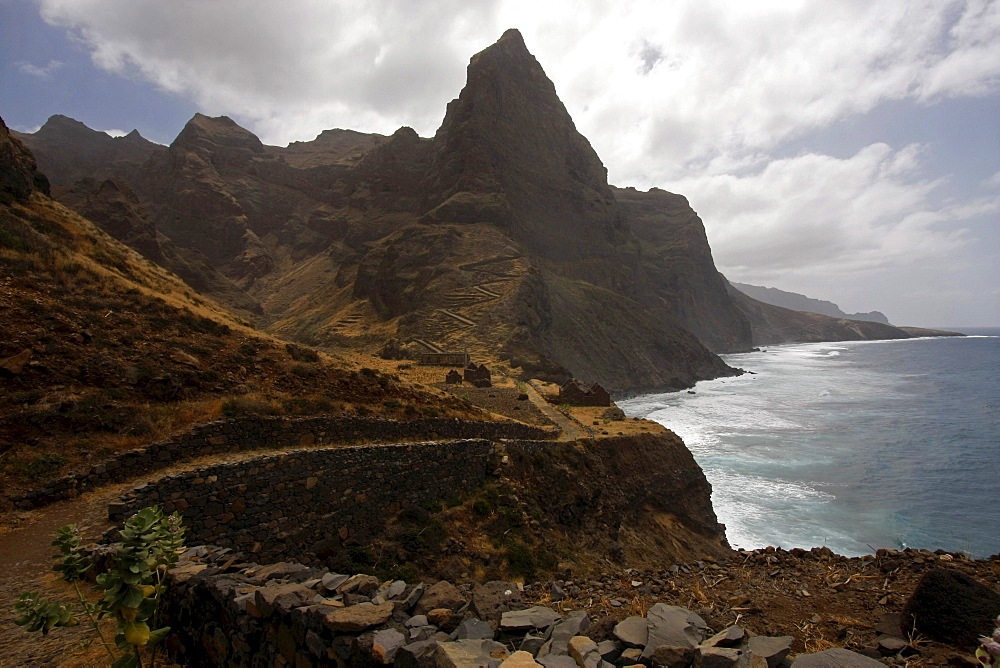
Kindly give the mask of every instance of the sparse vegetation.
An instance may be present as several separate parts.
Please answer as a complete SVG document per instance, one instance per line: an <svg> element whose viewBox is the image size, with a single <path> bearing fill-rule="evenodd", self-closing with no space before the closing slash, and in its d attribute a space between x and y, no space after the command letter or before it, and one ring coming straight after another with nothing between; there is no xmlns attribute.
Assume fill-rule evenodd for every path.
<svg viewBox="0 0 1000 668"><path fill-rule="evenodd" d="M52 544L60 549L54 569L62 580L72 585L78 598L78 605L66 605L46 598L35 592L25 592L14 605L15 623L28 631L46 634L53 628L77 626L86 617L115 668L129 668L143 665L143 655L148 656L149 665L155 665L156 647L169 633L170 627L157 627L160 598L166 588L164 577L167 569L175 563L183 549L184 529L179 514L165 516L157 506L141 510L127 521L121 531L121 539L112 555L109 570L96 576L96 587L101 596L95 603L81 590L80 583L92 566L80 544L79 532L73 524L61 528ZM107 640L99 621L106 617L114 618L116 625L113 641Z"/></svg>

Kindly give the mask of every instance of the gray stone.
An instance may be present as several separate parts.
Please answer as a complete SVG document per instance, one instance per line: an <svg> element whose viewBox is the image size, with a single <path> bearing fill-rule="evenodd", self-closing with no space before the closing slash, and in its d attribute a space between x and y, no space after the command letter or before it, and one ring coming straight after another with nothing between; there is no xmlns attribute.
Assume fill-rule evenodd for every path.
<svg viewBox="0 0 1000 668"><path fill-rule="evenodd" d="M322 576L321 581L322 586L331 592L336 591L338 587L344 583L350 576L331 573L327 573L326 575Z"/></svg>
<svg viewBox="0 0 1000 668"><path fill-rule="evenodd" d="M468 618L461 621L455 631L455 635L456 639L493 639L494 635L494 630L487 622L472 618Z"/></svg>
<svg viewBox="0 0 1000 668"><path fill-rule="evenodd" d="M516 584L500 581L492 581L472 587L471 608L476 617L490 623L495 629L500 621L503 612L527 608L519 589Z"/></svg>
<svg viewBox="0 0 1000 668"><path fill-rule="evenodd" d="M744 630L737 626L730 626L706 640L701 645L711 647L723 647L727 648L738 647L742 642L745 636Z"/></svg>
<svg viewBox="0 0 1000 668"><path fill-rule="evenodd" d="M409 611L413 610L419 600L422 596L425 590L425 585L421 583L415 586L406 597L403 602L402 606L402 610Z"/></svg>
<svg viewBox="0 0 1000 668"><path fill-rule="evenodd" d="M397 652L394 663L395 668L434 668L435 664L434 658L437 651L437 642L432 640L426 640L411 643L404 646Z"/></svg>
<svg viewBox="0 0 1000 668"><path fill-rule="evenodd" d="M428 625L428 620L426 615L417 615L412 617L404 623L408 627L419 627Z"/></svg>
<svg viewBox="0 0 1000 668"><path fill-rule="evenodd" d="M613 640L604 640L598 644L598 650L604 660L612 663L617 659L618 659L622 652L622 648L621 644Z"/></svg>
<svg viewBox="0 0 1000 668"><path fill-rule="evenodd" d="M465 639L451 642L439 642L434 656L437 668L464 668L498 666L508 656L508 652L503 644L491 640L479 639Z"/></svg>
<svg viewBox="0 0 1000 668"><path fill-rule="evenodd" d="M790 636L771 637L765 636L754 636L748 639L748 646L751 652L756 656L763 657L767 662L768 668L777 668L785 658L790 651L794 638Z"/></svg>
<svg viewBox="0 0 1000 668"><path fill-rule="evenodd" d="M566 596L565 592L559 582L552 582L550 586L550 597L552 601L560 601L565 600Z"/></svg>
<svg viewBox="0 0 1000 668"><path fill-rule="evenodd" d="M528 631L536 629L545 629L563 618L558 612L544 606L534 606L523 610L510 611L502 613L500 625L501 630L508 633L515 633L521 631Z"/></svg>
<svg viewBox="0 0 1000 668"><path fill-rule="evenodd" d="M545 637L531 633L526 634L519 647L519 650L526 651L537 657L542 647L546 642Z"/></svg>
<svg viewBox="0 0 1000 668"><path fill-rule="evenodd" d="M427 640L432 638L439 631L437 627L428 625L409 629L409 642L416 642L422 640Z"/></svg>
<svg viewBox="0 0 1000 668"><path fill-rule="evenodd" d="M700 656L700 664L701 668L749 668L750 664L750 655L738 649L728 647L708 646L703 646L699 648Z"/></svg>
<svg viewBox="0 0 1000 668"><path fill-rule="evenodd" d="M247 600L248 611L253 616L265 618L271 616L277 609L288 610L306 604L313 595L313 591L297 583L289 583L285 584L278 584L260 588L255 591L252 607Z"/></svg>
<svg viewBox="0 0 1000 668"><path fill-rule="evenodd" d="M415 611L418 614L425 614L432 609L445 608L457 612L466 602L460 591L454 585L449 582L442 580L425 590L417 603Z"/></svg>
<svg viewBox="0 0 1000 668"><path fill-rule="evenodd" d="M687 609L680 607L657 603L648 610L647 617L649 632L646 646L643 652L643 658L650 658L658 646L665 645L676 647L696 647L704 640L707 625L701 617Z"/></svg>
<svg viewBox="0 0 1000 668"><path fill-rule="evenodd" d="M546 668L578 668L575 660L571 657L567 655L550 655L536 658L536 662L537 662Z"/></svg>
<svg viewBox="0 0 1000 668"><path fill-rule="evenodd" d="M390 628L377 631L374 635L372 647L372 655L375 661L384 665L389 665L393 663L396 654L406 643L406 639L404 635L395 629Z"/></svg>
<svg viewBox="0 0 1000 668"><path fill-rule="evenodd" d="M647 643L649 625L645 617L631 616L620 622L614 628L613 633L616 638L629 648L644 648Z"/></svg>
<svg viewBox="0 0 1000 668"><path fill-rule="evenodd" d="M564 655L569 653L569 642L572 637L581 635L586 631L590 623L589 615L584 611L572 611L562 620L555 623L548 634L549 639L539 652L540 657L551 654L558 655Z"/></svg>
<svg viewBox="0 0 1000 668"><path fill-rule="evenodd" d="M878 661L843 648L832 648L821 652L809 654L799 654L792 663L792 668L884 668L884 664Z"/></svg>

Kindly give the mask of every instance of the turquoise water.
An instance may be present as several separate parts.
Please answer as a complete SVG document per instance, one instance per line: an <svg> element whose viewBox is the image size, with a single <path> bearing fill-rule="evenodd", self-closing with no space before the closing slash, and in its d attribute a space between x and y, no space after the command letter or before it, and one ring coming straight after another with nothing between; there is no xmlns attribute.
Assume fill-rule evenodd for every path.
<svg viewBox="0 0 1000 668"><path fill-rule="evenodd" d="M844 555L861 555L882 547L912 547L970 552L978 558L1000 553L1000 330L975 330L978 336L772 346L761 352L724 356L729 364L755 373L700 383L689 393L654 394L618 402L629 416L645 416L668 427L683 438L713 485L713 503L733 547L755 548L771 545L787 548L825 545Z"/></svg>

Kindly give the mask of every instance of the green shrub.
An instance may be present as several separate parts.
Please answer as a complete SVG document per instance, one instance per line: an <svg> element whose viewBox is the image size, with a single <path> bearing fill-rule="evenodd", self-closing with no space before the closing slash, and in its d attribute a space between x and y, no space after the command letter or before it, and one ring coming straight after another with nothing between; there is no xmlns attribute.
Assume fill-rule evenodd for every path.
<svg viewBox="0 0 1000 668"><path fill-rule="evenodd" d="M489 501L484 498L477 498L472 505L472 510L474 515L481 518L489 517L493 512L493 506Z"/></svg>
<svg viewBox="0 0 1000 668"><path fill-rule="evenodd" d="M79 613L75 605L64 605L41 596L36 592L24 592L14 605L15 623L30 632L40 631L46 635L52 628L77 626L84 616L89 620L109 657L113 668L143 666L143 655L147 655L150 667L156 663L156 647L169 633L170 627L157 628L160 597L167 588L162 576L177 560L183 549L184 529L179 514L164 516L160 508L154 506L140 511L127 520L121 532L121 542L115 545L109 570L96 576L96 586L103 595L97 603L92 603L80 590L80 582L92 565L81 547L79 530L73 524L61 528L52 544L60 549L53 570L60 574L60 579L72 584L79 600ZM97 620L112 616L117 622L113 646L104 635Z"/></svg>
<svg viewBox="0 0 1000 668"><path fill-rule="evenodd" d="M535 579L537 575L537 563L534 555L532 551L525 543L519 541L513 543L506 548L504 556L507 562L508 573L515 577L521 577L527 581L531 581Z"/></svg>

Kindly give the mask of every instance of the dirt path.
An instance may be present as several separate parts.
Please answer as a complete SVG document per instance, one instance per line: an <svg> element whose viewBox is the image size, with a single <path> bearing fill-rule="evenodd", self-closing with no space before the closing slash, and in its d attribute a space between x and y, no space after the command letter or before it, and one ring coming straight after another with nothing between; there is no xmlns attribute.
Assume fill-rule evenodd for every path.
<svg viewBox="0 0 1000 668"><path fill-rule="evenodd" d="M530 401L550 420L561 430L560 441L574 441L581 438L590 438L589 434L575 422L564 415L545 400L530 381L524 385L525 391Z"/></svg>
<svg viewBox="0 0 1000 668"><path fill-rule="evenodd" d="M0 537L0 666L75 666L106 665L106 656L95 643L88 648L81 645L94 637L89 626L55 629L46 636L28 633L14 623L13 605L24 591L41 591L44 596L68 602L77 600L75 594L69 586L57 580L51 570L52 556L58 550L50 544L58 529L68 524L77 524L82 530L84 543L96 542L113 524L107 520L107 506L122 493L144 482L167 475L222 462L233 462L260 456L284 453L288 449L270 449L208 456L178 463L170 467L142 474L128 481L100 487L76 498L57 502L36 510L16 513L5 522Z"/></svg>

